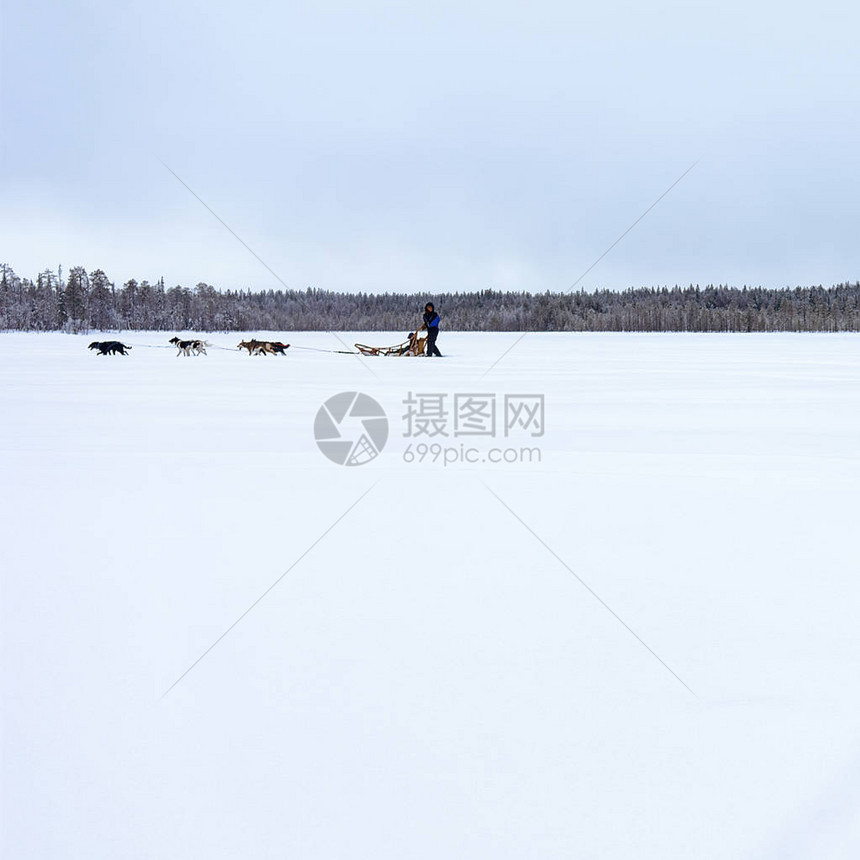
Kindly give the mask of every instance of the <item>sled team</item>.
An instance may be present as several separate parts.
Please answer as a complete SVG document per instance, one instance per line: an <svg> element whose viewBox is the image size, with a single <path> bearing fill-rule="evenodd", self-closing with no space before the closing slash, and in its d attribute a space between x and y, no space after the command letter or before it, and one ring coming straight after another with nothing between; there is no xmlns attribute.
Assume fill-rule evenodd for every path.
<svg viewBox="0 0 860 860"><path fill-rule="evenodd" d="M432 303L427 303L424 309L423 322L418 330L409 334L407 342L399 347L382 348L368 347L356 344L361 354L368 355L421 355L442 357L435 343L438 336L440 318ZM238 350L247 350L248 355L285 355L290 344L252 339L238 343ZM213 346L207 341L200 339L183 340L175 336L167 342L177 348L177 357L182 356L189 357L203 355L207 355L206 346ZM87 346L89 350L97 350L99 355L128 355L127 350L133 348L118 341L94 342ZM418 331L426 331L426 336L422 337L418 336Z"/></svg>

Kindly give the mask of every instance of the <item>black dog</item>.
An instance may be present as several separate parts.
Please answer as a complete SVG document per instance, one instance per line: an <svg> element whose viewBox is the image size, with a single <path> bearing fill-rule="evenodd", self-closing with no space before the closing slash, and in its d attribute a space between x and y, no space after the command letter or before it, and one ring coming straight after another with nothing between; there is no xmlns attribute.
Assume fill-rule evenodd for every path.
<svg viewBox="0 0 860 860"><path fill-rule="evenodd" d="M118 353L124 356L129 353L125 352L133 347L127 346L117 341L108 341L106 342L92 342L88 347L89 350L97 349L99 355L114 355Z"/></svg>

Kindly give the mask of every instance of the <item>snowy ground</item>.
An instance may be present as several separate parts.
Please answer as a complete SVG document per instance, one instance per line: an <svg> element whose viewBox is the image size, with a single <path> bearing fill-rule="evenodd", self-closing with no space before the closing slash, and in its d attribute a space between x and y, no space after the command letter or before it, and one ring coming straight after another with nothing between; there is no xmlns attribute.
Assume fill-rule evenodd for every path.
<svg viewBox="0 0 860 860"><path fill-rule="evenodd" d="M438 341L446 359L370 359L292 348L286 357L250 357L225 348L198 359L175 358L164 333L110 335L134 346L130 357L98 357L84 347L97 336L0 334L3 709L3 856L10 858L299 858L303 860L507 858L697 858L855 858L860 855L860 644L857 515L860 480L860 340L855 336L528 335L487 375L482 374L519 336L445 334ZM501 413L505 394L545 395L545 433L465 437L405 437L409 394L492 395ZM391 432L381 456L350 469L327 461L314 442L314 419L324 399L343 391L363 391L383 404ZM421 444L442 444L442 460L473 446L475 464L404 461ZM489 463L491 447L538 446L542 462ZM331 334L294 334L285 339L315 349L342 349ZM403 332L341 336L345 342L395 343ZM290 571L198 664L194 663L286 571ZM238 335L207 335L219 347L236 347Z"/></svg>

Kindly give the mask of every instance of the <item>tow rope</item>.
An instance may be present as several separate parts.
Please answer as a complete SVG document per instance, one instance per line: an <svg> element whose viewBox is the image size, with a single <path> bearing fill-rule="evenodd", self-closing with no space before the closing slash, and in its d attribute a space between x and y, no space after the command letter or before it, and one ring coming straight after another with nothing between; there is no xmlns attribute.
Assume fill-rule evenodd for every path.
<svg viewBox="0 0 860 860"><path fill-rule="evenodd" d="M321 352L338 354L359 355L360 353L354 351L344 350L334 350L310 347L292 344L290 348L297 349L304 349L304 350Z"/></svg>

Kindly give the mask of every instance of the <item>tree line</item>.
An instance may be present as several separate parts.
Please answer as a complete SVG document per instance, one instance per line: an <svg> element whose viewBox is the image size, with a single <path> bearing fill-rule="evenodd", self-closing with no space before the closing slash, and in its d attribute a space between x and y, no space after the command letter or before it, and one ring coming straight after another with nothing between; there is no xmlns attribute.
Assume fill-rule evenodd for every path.
<svg viewBox="0 0 860 860"><path fill-rule="evenodd" d="M166 288L163 278L153 283L131 279L118 287L100 268L90 272L78 265L67 272L46 269L34 279L18 276L7 264L0 264L0 330L85 332L89 330L242 331L340 330L345 331L400 331L414 326L426 302L433 300L447 330L470 331L741 332L851 332L860 330L860 283L775 289L758 287L698 286L538 293L483 290L472 292L443 292L432 294L342 293L316 289L264 291L220 289L202 282L191 288L179 285Z"/></svg>

